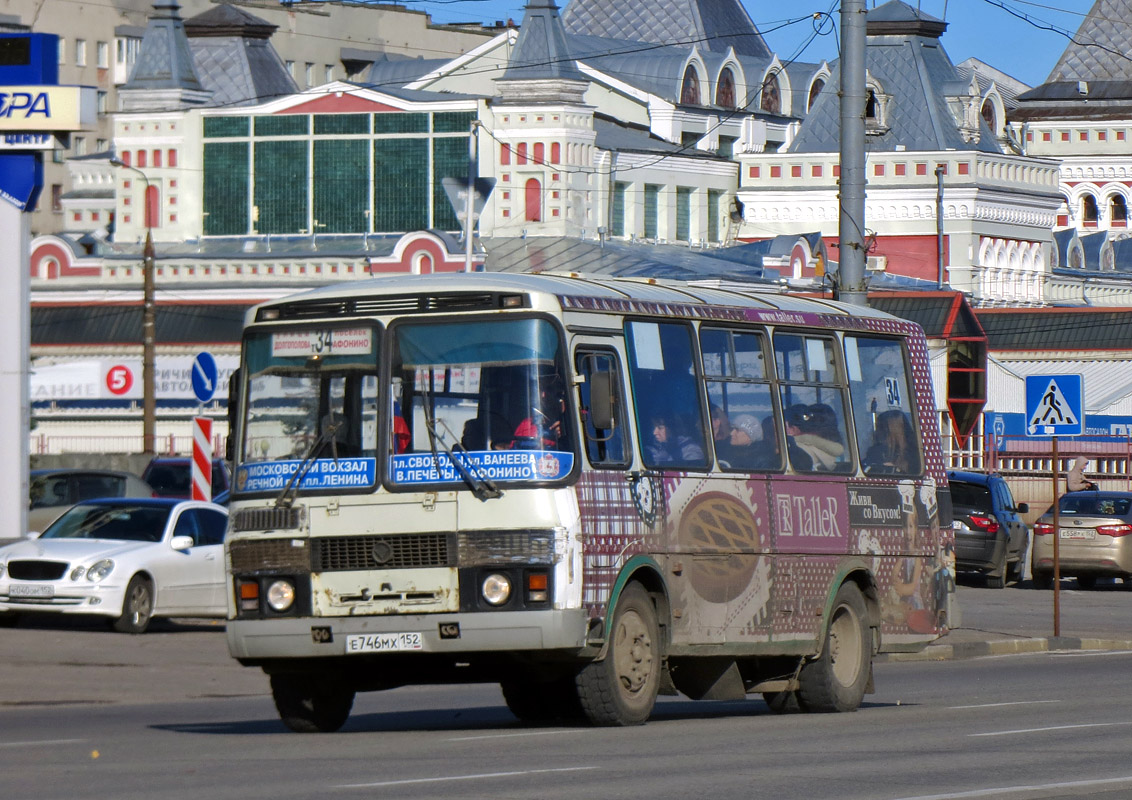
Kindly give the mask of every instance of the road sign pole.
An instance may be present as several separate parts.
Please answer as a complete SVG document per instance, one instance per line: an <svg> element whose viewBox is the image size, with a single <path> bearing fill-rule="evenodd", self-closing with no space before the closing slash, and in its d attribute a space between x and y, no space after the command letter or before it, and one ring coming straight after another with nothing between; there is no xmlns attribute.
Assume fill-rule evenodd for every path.
<svg viewBox="0 0 1132 800"><path fill-rule="evenodd" d="M1052 440L1053 511L1052 530L1053 540L1053 637L1060 637L1060 589L1059 546L1060 533L1059 520L1059 487L1060 477L1058 443L1058 437L1053 435Z"/></svg>
<svg viewBox="0 0 1132 800"><path fill-rule="evenodd" d="M192 481L191 496L193 500L211 501L212 497L211 490L211 466L213 450L212 445L212 419L205 417L193 417L193 440Z"/></svg>

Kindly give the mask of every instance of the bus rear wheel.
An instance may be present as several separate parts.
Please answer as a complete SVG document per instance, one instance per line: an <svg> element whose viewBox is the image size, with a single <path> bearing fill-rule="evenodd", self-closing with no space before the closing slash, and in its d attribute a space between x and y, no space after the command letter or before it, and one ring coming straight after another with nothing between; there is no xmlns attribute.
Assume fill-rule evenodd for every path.
<svg viewBox="0 0 1132 800"><path fill-rule="evenodd" d="M867 606L860 590L853 582L841 585L834 599L833 609L820 656L803 666L799 676L800 687L797 693L800 706L806 711L822 713L855 711L861 704L868 682L872 658L871 637L869 631Z"/></svg>
<svg viewBox="0 0 1132 800"><path fill-rule="evenodd" d="M661 643L655 606L641 584L630 583L622 592L615 610L605 659L587 664L579 673L576 680L579 700L586 718L593 724L603 726L626 726L643 724L650 717L658 692L662 663Z"/></svg>
<svg viewBox="0 0 1132 800"><path fill-rule="evenodd" d="M353 690L334 685L335 676L275 674L271 676L270 681L273 698L282 722L293 731L302 733L333 732L339 730L349 717L355 695Z"/></svg>

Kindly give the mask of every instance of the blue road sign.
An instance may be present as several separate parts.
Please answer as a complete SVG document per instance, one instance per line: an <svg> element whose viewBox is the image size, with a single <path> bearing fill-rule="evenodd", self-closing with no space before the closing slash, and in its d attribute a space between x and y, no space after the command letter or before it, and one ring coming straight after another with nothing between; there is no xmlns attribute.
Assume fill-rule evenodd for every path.
<svg viewBox="0 0 1132 800"><path fill-rule="evenodd" d="M1081 436L1084 432L1084 396L1082 376L1078 374L1026 375L1026 436Z"/></svg>
<svg viewBox="0 0 1132 800"><path fill-rule="evenodd" d="M200 402L205 403L212 399L216 389L218 380L218 370L214 357L206 351L197 354L193 362L191 374L191 382L194 393Z"/></svg>

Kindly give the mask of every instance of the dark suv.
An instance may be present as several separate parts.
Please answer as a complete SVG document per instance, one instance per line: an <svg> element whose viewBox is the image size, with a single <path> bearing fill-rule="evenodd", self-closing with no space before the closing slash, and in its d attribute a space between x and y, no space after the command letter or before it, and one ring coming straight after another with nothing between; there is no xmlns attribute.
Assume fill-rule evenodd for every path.
<svg viewBox="0 0 1132 800"><path fill-rule="evenodd" d="M142 477L152 488L156 496L187 499L191 497L191 459L187 457L154 457L144 470ZM227 464L223 459L217 458L212 461L211 487L212 493L212 502L226 505L230 486L230 476Z"/></svg>
<svg viewBox="0 0 1132 800"><path fill-rule="evenodd" d="M1030 531L1019 515L1029 512L1027 504L1016 504L1008 485L1000 475L951 470L948 474L953 508L953 523L957 571L976 571L985 574L987 588L1003 588L1007 581L1021 581L1029 547Z"/></svg>

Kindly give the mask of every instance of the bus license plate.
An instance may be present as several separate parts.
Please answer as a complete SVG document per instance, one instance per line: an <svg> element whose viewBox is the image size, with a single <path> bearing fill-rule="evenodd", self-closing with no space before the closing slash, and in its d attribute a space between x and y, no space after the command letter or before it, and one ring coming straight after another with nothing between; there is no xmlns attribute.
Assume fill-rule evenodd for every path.
<svg viewBox="0 0 1132 800"><path fill-rule="evenodd" d="M346 637L346 653L351 654L402 651L419 650L424 649L420 632L403 632L401 633L367 634L351 635Z"/></svg>
<svg viewBox="0 0 1132 800"><path fill-rule="evenodd" d="M1075 540L1091 540L1096 538L1096 531L1092 529L1068 529L1062 528L1060 531L1060 538L1064 540L1066 539Z"/></svg>
<svg viewBox="0 0 1132 800"><path fill-rule="evenodd" d="M54 586L45 584L14 584L9 585L9 597L14 598L43 599L50 599L54 597Z"/></svg>

